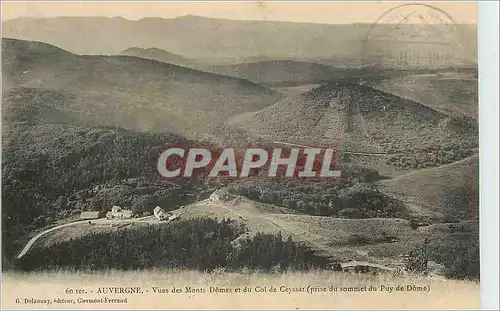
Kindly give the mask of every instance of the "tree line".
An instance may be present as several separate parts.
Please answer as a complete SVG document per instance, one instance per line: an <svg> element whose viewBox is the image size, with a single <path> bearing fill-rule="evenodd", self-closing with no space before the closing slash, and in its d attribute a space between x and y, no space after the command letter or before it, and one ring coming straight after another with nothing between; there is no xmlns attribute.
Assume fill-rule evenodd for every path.
<svg viewBox="0 0 500 311"><path fill-rule="evenodd" d="M69 270L143 269L156 268L184 268L204 271L222 268L238 270L244 268L267 270L275 269L300 270L323 267L328 264L327 260L317 256L305 244L294 242L290 237L284 241L282 233L272 234L257 233L254 237L245 236L247 229L242 225L225 218L221 222L208 218L198 218L190 220L183 220L163 226L148 226L132 229L120 230L116 232L100 232L58 243L42 248L34 248L17 262L17 268L25 271L62 269Z"/></svg>

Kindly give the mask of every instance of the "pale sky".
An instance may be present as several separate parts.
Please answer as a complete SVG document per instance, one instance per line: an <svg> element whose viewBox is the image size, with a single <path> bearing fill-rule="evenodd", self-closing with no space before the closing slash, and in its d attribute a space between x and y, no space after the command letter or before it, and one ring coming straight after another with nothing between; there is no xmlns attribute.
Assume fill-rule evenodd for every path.
<svg viewBox="0 0 500 311"><path fill-rule="evenodd" d="M2 20L6 20L19 17L87 16L121 17L132 20L136 20L146 17L152 17L171 18L190 14L208 17L242 20L259 20L305 22L336 24L361 23L369 23L373 22L386 11L404 2L384 2L379 1L361 2L267 2L130 2L97 2L69 1L62 2L2 1ZM446 11L458 23L477 23L477 2L458 1L456 2L425 2Z"/></svg>

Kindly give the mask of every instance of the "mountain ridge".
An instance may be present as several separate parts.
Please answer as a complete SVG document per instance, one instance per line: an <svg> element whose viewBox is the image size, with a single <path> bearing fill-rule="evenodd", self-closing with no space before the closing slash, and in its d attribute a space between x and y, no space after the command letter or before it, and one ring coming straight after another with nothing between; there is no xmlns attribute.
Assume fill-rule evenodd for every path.
<svg viewBox="0 0 500 311"><path fill-rule="evenodd" d="M179 132L190 131L201 134L210 132L207 126L213 129L220 126L229 115L258 110L281 99L281 94L246 80L196 70L176 65L130 56L89 56L66 53L64 59L58 56L65 51L49 45L11 39L2 39L3 63L3 80L4 96L8 95L7 90L19 94L12 97L27 101L25 105L31 102L38 102L40 94L28 89L43 89L65 92L71 100L64 101L61 107L67 118L72 119L76 118L85 124L122 126L129 129ZM37 47L41 47L39 53L34 52Z"/></svg>
<svg viewBox="0 0 500 311"><path fill-rule="evenodd" d="M143 48L152 46L191 58L224 59L238 60L240 58L264 55L270 58L336 58L341 56L353 62L357 59L353 56L363 51L361 40L367 36L371 24L323 24L276 21L247 21L187 16L169 19L157 18L148 18L135 21L123 19L80 17L67 17L36 19L14 19L3 22L3 36L27 40L35 40L49 43L79 54L116 54L132 46ZM473 52L477 36L477 25L458 25L467 33L468 42ZM64 34L72 31L80 33L80 40L73 40ZM247 46L249 39L253 42L252 47Z"/></svg>
<svg viewBox="0 0 500 311"><path fill-rule="evenodd" d="M142 58L149 59L172 64L183 66L188 66L196 63L196 60L186 58L179 54L171 53L165 50L153 47L145 48L131 47L119 53L118 55L129 56L133 56Z"/></svg>

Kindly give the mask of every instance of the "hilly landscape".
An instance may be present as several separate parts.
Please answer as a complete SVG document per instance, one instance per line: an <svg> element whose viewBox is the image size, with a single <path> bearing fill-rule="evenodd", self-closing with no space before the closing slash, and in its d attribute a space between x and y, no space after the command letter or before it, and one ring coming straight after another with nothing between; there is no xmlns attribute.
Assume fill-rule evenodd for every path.
<svg viewBox="0 0 500 311"><path fill-rule="evenodd" d="M465 96L477 96L461 87L463 81L472 90L477 82L466 75L390 70L369 70L365 67L355 67L361 39L369 28L369 24L333 25L275 22L235 21L186 16L172 19L148 18L132 21L121 18L20 18L4 22L2 45L2 232L4 269L32 270L193 269L205 271L253 269L271 272L292 270L325 269L338 271L350 264L392 273L433 273L459 279L479 279L478 186L478 126L474 100L467 103ZM155 161L165 146L245 146L251 145L339 147L342 176L325 182L256 177L233 182L201 175L178 184L161 178L155 168ZM115 205L132 210L132 219L109 219L102 217ZM151 215L156 205L178 217L176 221L162 221ZM432 101L433 96L421 96L429 90L448 95L445 102ZM421 87L408 92L405 82L418 76ZM99 212L99 219L80 219L81 212ZM474 34L477 26L460 26ZM445 109L457 101L457 109ZM77 40L67 33L81 34Z"/></svg>
<svg viewBox="0 0 500 311"><path fill-rule="evenodd" d="M268 60L270 61L250 62L209 66L203 67L208 71L235 77L243 78L256 83L270 87L294 86L312 84L319 84L331 81L344 81L351 80L356 81L360 79L369 79L378 80L403 74L402 72L385 70L372 70L362 67L356 68L336 67L319 63L293 60Z"/></svg>
<svg viewBox="0 0 500 311"><path fill-rule="evenodd" d="M140 131L169 131L184 134L191 137L198 137L215 132L227 117L242 113L259 110L274 103L282 98L279 93L245 80L198 71L178 66L141 58L126 56L79 56L40 42L30 42L11 39L2 39L3 59L3 88L6 96L25 108L28 103L42 102L34 105L43 105L61 120L67 120L71 123L105 126L117 126ZM55 103L50 97L55 96Z"/></svg>
<svg viewBox="0 0 500 311"><path fill-rule="evenodd" d="M411 74L395 78L381 79L373 83L373 87L393 94L398 96L422 103L447 114L458 117L463 115L477 119L478 113L478 73L476 69L458 69L454 72L448 72L420 74Z"/></svg>
<svg viewBox="0 0 500 311"><path fill-rule="evenodd" d="M149 59L172 64L183 66L191 66L198 63L193 59L189 59L177 54L174 54L164 50L155 48L140 48L132 47L119 53L119 55L141 57L139 58Z"/></svg>
<svg viewBox="0 0 500 311"><path fill-rule="evenodd" d="M418 168L449 163L464 158L472 153L472 149L477 147L477 123L473 118L467 117L455 118L413 101L390 94L359 83L343 82L330 82L315 88L310 91L281 101L260 111L239 119L236 125L249 132L268 139L293 143L328 145L339 144L342 152L388 155L387 164L402 168Z"/></svg>
<svg viewBox="0 0 500 311"><path fill-rule="evenodd" d="M131 47L146 48L154 47L187 57L206 61L210 63L241 62L251 58L262 60L281 59L323 59L331 64L343 65L356 63L359 59L357 55L363 51L362 41L368 34L372 24L347 24L343 25L261 21L241 21L209 18L191 15L187 15L170 19L154 18L145 18L135 21L122 18L86 17L26 18L13 19L3 22L3 37L45 42L78 54L92 54L115 55ZM471 51L477 50L477 25L456 25ZM456 33L449 33L447 25L443 25L442 32L437 25L419 25L420 32L443 33L442 41L456 41ZM400 24L400 32L412 32L413 24ZM380 24L377 29L382 33L389 33L393 26ZM469 57L472 62L478 59L473 51ZM78 41L68 34L79 33ZM394 36L396 50L398 33Z"/></svg>
<svg viewBox="0 0 500 311"><path fill-rule="evenodd" d="M381 181L383 191L394 197L403 199L409 208L434 221L438 219L445 222L457 222L465 220L473 220L479 218L479 157L475 155L459 161L435 168L424 169L401 175L393 179L385 180Z"/></svg>

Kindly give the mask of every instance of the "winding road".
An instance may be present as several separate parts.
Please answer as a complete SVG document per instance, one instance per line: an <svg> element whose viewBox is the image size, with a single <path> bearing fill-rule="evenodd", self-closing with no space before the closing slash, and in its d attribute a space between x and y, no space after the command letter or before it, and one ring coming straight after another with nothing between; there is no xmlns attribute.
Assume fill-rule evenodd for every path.
<svg viewBox="0 0 500 311"><path fill-rule="evenodd" d="M32 248L37 241L42 237L49 233L60 229L66 227L84 224L90 221L95 224L104 225L104 224L123 223L143 222L156 223L160 223L152 216L147 216L142 218L122 219L109 219L103 218L92 220L81 220L63 224L50 228L39 233L29 240L22 250L20 252L17 257L19 259L26 255ZM420 173L427 170L437 170L464 162L469 161L474 158L478 156L478 153L458 161L443 165L442 166L426 168L402 174L393 178L381 181L382 184L393 181L415 174ZM278 227L279 225L264 217L260 216L261 217L269 222L271 222ZM293 145L300 147L309 147L305 146L294 144L288 144ZM281 142L275 141L275 143L283 143Z"/></svg>
<svg viewBox="0 0 500 311"><path fill-rule="evenodd" d="M29 240L17 257L19 259L26 255L32 248L37 241L42 237L49 233L60 229L66 227L84 224L88 223L90 221L95 224L105 224L122 223L145 222L155 223L158 221L151 216L147 216L142 218L122 219L117 219L112 220L104 218L97 219L91 220L89 219L77 221L72 222L63 224L50 228L39 233Z"/></svg>

